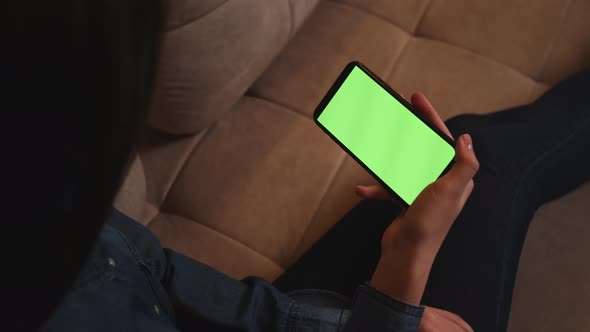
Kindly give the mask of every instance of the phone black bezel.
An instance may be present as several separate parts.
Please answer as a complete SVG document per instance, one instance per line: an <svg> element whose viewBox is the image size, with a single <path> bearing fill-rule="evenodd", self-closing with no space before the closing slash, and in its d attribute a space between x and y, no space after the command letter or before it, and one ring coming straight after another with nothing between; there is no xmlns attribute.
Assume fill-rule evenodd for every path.
<svg viewBox="0 0 590 332"><path fill-rule="evenodd" d="M344 69L335 82L330 88L313 113L314 122L330 137L368 172L389 192L406 208L410 205L404 200L388 185L383 181L362 161L343 144L329 131L318 121L318 118L333 97L354 68L357 67L363 71L398 101L450 145L455 149L455 141L441 130L432 124L414 109L413 105L407 101L396 92L386 83L359 61L351 61ZM454 159L449 162L439 177L445 174L453 166Z"/></svg>

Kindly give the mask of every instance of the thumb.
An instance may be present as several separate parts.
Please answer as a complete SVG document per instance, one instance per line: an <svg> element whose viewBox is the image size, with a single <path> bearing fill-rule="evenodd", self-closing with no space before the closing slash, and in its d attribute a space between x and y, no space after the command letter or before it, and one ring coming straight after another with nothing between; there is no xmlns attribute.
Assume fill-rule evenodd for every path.
<svg viewBox="0 0 590 332"><path fill-rule="evenodd" d="M443 176L440 180L450 187L457 190L452 190L458 194L462 194L479 169L479 163L474 152L473 144L471 136L468 133L460 137L457 141L455 149L456 150L455 163L449 172Z"/></svg>

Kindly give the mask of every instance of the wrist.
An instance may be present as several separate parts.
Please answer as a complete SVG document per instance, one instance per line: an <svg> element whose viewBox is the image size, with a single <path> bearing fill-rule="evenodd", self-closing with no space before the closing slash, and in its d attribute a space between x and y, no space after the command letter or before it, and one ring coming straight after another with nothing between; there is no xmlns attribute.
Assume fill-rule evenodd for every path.
<svg viewBox="0 0 590 332"><path fill-rule="evenodd" d="M435 255L411 251L399 252L391 251L389 252L384 252L378 263L369 285L383 293L403 301L410 304L419 305L420 301L422 297Z"/></svg>

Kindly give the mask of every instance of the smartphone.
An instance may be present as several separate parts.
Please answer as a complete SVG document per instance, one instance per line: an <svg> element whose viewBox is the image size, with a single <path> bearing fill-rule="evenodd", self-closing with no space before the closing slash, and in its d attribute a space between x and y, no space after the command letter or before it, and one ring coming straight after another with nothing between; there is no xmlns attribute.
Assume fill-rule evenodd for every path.
<svg viewBox="0 0 590 332"><path fill-rule="evenodd" d="M360 62L351 62L346 67L320 103L314 113L314 119L317 125L373 176L406 207L412 204L421 191L447 171L452 165L455 155L454 141L444 133L426 120L404 99Z"/></svg>

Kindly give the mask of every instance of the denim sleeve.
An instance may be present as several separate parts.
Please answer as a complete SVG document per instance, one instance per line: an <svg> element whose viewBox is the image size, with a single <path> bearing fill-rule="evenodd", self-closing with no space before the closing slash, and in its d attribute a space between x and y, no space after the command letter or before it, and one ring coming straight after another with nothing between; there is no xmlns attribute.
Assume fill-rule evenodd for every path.
<svg viewBox="0 0 590 332"><path fill-rule="evenodd" d="M239 330L255 332L269 331L345 331L349 332L364 331L381 331L404 332L416 331L423 312L422 308L408 305L387 296L367 286L360 286L351 310L303 303L292 298L278 290L265 280L253 277L237 281L207 266L175 252L167 251L170 270L164 282L169 297L174 307L176 321L180 330L230 331Z"/></svg>
<svg viewBox="0 0 590 332"><path fill-rule="evenodd" d="M410 305L390 297L368 286L363 285L358 288L352 308L344 330L345 332L368 331L385 331L406 332L417 331L421 319L423 314L424 308Z"/></svg>

